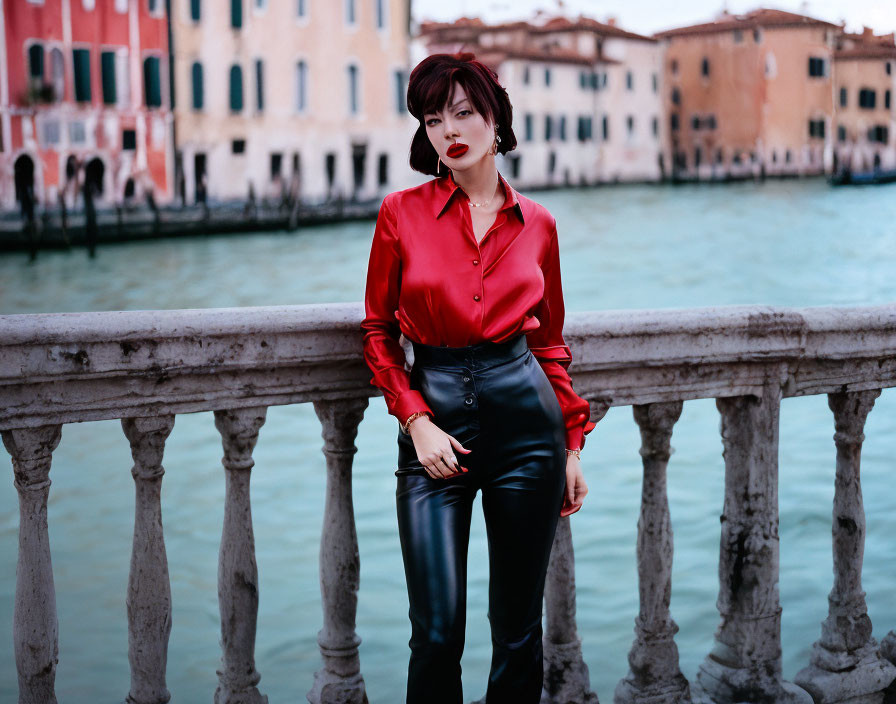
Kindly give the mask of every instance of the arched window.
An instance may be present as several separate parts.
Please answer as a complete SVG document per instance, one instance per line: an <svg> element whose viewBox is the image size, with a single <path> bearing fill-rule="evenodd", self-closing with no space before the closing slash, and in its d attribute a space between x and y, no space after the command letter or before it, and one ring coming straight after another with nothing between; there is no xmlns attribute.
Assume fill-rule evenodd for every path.
<svg viewBox="0 0 896 704"><path fill-rule="evenodd" d="M42 45L35 43L30 46L28 50L28 61L29 75L31 79L42 80L44 75L44 50Z"/></svg>
<svg viewBox="0 0 896 704"><path fill-rule="evenodd" d="M347 70L348 74L349 106L350 114L357 114L359 111L359 84L358 67L354 65L349 65Z"/></svg>
<svg viewBox="0 0 896 704"><path fill-rule="evenodd" d="M65 87L65 72L64 57L62 51L58 48L53 48L50 53L50 64L51 78L55 100L63 100Z"/></svg>
<svg viewBox="0 0 896 704"><path fill-rule="evenodd" d="M243 109L243 90L242 71L239 65L233 64L230 69L230 109L234 112L241 112Z"/></svg>
<svg viewBox="0 0 896 704"><path fill-rule="evenodd" d="M307 63L303 60L299 60L296 65L296 110L303 113L307 108Z"/></svg>

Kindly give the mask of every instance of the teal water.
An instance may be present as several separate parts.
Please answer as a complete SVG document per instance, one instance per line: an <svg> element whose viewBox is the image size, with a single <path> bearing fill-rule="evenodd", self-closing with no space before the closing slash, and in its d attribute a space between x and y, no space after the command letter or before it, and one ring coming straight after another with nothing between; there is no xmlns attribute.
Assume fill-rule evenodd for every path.
<svg viewBox="0 0 896 704"><path fill-rule="evenodd" d="M694 187L619 187L531 194L557 217L567 311L656 308L755 303L792 306L896 303L896 186L833 190L818 180ZM31 265L24 253L0 257L0 313L224 307L361 300L373 223L365 222L279 233L135 243L101 248L92 262L83 250L44 253ZM128 690L126 595L134 506L130 451L118 421L66 425L53 459L49 520L59 619L59 702L122 702ZM262 690L273 704L304 701L320 661L316 638L322 622L317 564L325 480L319 423L310 405L270 408L256 449L251 491L261 593L256 654ZM590 490L584 508L572 518L577 565L578 626L594 689L606 703L626 668L638 606L635 549L641 473L638 430L629 408L614 408L589 436L582 460ZM216 577L224 492L221 443L210 412L179 416L166 447L162 504L174 604L167 682L175 703L211 702L220 654ZM832 580L830 528L834 470L833 421L824 396L784 400L781 413L780 474L781 593L784 673L790 678L804 665L825 617ZM358 433L353 485L362 570L357 622L362 669L372 704L403 702L410 630L405 586L394 513L395 424L380 397L373 398ZM719 618L715 607L723 476L718 414L712 400L688 402L675 429L669 472L669 496L675 540L672 602L682 669L690 679L709 650ZM892 587L896 574L896 497L890 478L896 466L896 390L884 390L866 424L862 471L867 521L864 585L877 639L896 627ZM469 561L467 644L463 661L465 699L483 695L490 657L487 611L487 556L484 526L476 500ZM18 521L17 499L9 463L5 482L0 482L0 702L15 700L16 676L11 636Z"/></svg>

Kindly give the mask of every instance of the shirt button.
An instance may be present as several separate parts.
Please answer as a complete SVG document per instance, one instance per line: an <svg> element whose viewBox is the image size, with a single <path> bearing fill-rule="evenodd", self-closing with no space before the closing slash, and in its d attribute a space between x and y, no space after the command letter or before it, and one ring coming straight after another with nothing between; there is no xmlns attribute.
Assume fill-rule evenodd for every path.
<svg viewBox="0 0 896 704"><path fill-rule="evenodd" d="M464 382L468 382L472 379L468 376L463 376L463 380Z"/></svg>
<svg viewBox="0 0 896 704"><path fill-rule="evenodd" d="M475 301L479 301L480 300L480 296L477 294L473 296L473 298Z"/></svg>
<svg viewBox="0 0 896 704"><path fill-rule="evenodd" d="M479 260L477 259L473 259L472 261L473 265L477 265L479 264Z"/></svg>

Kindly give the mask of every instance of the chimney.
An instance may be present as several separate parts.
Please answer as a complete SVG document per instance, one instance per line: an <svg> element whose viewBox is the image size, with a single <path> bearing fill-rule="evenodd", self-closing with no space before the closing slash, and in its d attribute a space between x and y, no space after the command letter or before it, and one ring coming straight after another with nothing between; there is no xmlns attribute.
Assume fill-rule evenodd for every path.
<svg viewBox="0 0 896 704"><path fill-rule="evenodd" d="M862 34L863 39L873 39L874 35L873 34L873 28L863 25Z"/></svg>
<svg viewBox="0 0 896 704"><path fill-rule="evenodd" d="M607 19L606 24L612 27L616 27L617 19L615 16L609 16Z"/></svg>

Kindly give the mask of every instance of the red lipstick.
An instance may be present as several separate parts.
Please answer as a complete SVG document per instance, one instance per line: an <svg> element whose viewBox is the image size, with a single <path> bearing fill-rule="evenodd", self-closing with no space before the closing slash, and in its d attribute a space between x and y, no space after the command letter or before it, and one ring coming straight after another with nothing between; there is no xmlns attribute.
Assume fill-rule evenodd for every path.
<svg viewBox="0 0 896 704"><path fill-rule="evenodd" d="M456 158L461 156L467 152L469 147L465 144L457 142L449 147L446 152L447 156L451 158Z"/></svg>

